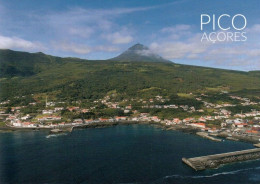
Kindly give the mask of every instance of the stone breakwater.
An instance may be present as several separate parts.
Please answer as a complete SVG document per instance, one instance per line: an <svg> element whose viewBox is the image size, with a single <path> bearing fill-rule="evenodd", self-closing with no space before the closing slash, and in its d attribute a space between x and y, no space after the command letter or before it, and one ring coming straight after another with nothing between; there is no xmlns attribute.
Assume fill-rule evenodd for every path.
<svg viewBox="0 0 260 184"><path fill-rule="evenodd" d="M210 169L217 168L222 165L230 163L239 162L245 161L252 160L260 159L260 148L254 148L256 149L251 149L233 152L219 154L204 156L200 157L188 158L182 158L182 161L186 164L192 168L197 171L200 170Z"/></svg>

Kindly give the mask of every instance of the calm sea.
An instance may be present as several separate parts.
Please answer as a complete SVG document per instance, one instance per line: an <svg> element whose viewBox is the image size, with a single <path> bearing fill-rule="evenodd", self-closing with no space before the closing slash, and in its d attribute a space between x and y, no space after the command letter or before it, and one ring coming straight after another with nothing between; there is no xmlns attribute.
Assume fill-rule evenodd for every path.
<svg viewBox="0 0 260 184"><path fill-rule="evenodd" d="M0 183L99 183L157 183L190 184L260 184L260 161L253 161L228 165L222 167L218 169L196 172L181 162L181 158L199 156L239 150L253 148L252 144L231 141L215 142L192 135L176 131L167 131L147 125L133 125L129 126L118 126L106 128L76 130L69 134L65 135L48 136L48 132L28 132L0 133Z"/></svg>

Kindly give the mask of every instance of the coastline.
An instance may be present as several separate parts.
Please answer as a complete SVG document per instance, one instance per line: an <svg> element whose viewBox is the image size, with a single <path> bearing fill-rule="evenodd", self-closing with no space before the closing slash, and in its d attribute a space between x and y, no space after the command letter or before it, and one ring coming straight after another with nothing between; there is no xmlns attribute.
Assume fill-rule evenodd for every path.
<svg viewBox="0 0 260 184"><path fill-rule="evenodd" d="M120 125L149 125L153 126L157 128L160 128L166 131L179 131L184 133L193 134L193 135L208 139L212 141L222 141L219 139L224 139L233 141L237 141L246 142L254 144L259 143L259 141L254 140L249 137L240 136L238 135L230 137L227 134L223 133L219 133L211 135L210 133L202 132L200 129L188 126L182 125L173 125L175 126L167 125L155 122L139 121L119 121L115 122L99 122L74 126L58 128L58 129L62 130L58 133L71 132L75 129L96 128L103 128L115 126ZM20 131L18 132L39 131L48 131L51 135L51 130L53 130L53 128L45 128L39 127L35 128L21 128L11 127L6 125L2 127L0 127L0 133L11 132L15 132ZM204 135L207 134L206 136Z"/></svg>
<svg viewBox="0 0 260 184"><path fill-rule="evenodd" d="M167 131L172 130L174 130L181 131L185 133L190 133L195 135L200 130L195 128L182 125L175 125L174 127L172 126L154 122L140 121L119 121L115 122L100 122L88 124L79 125L75 126L66 127L60 128L59 126L59 129L66 131L68 131L68 129L72 130L75 129L94 128L103 128L115 126L120 125L138 125L136 124L145 125L149 125L153 126L157 128L160 128ZM5 125L6 126L0 127L0 132L7 132L26 131L49 131L53 129L54 128L49 128L35 127L31 128L27 127L25 128L21 128L13 127Z"/></svg>

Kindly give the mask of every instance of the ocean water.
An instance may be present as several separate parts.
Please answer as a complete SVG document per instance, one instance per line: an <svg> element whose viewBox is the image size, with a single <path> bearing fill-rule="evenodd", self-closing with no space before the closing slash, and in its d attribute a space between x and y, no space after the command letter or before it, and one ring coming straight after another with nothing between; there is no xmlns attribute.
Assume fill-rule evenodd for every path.
<svg viewBox="0 0 260 184"><path fill-rule="evenodd" d="M201 171L195 171L181 162L182 157L192 157L253 148L252 144L231 141L215 142L197 136L175 131L167 131L147 125L132 125L130 126L119 126L104 128L88 129L76 130L68 134L54 135L48 136L48 132L26 132L0 133L0 184L11 183L100 183L142 183L205 184L260 184L260 161L252 161L227 165L217 169Z"/></svg>

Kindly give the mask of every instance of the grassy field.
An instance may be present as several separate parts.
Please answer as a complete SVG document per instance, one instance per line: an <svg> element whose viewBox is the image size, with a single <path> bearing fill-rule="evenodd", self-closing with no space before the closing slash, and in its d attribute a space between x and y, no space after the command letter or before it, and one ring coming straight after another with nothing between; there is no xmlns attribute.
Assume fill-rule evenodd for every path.
<svg viewBox="0 0 260 184"><path fill-rule="evenodd" d="M6 127L5 122L0 122L0 127L5 127L5 125Z"/></svg>

